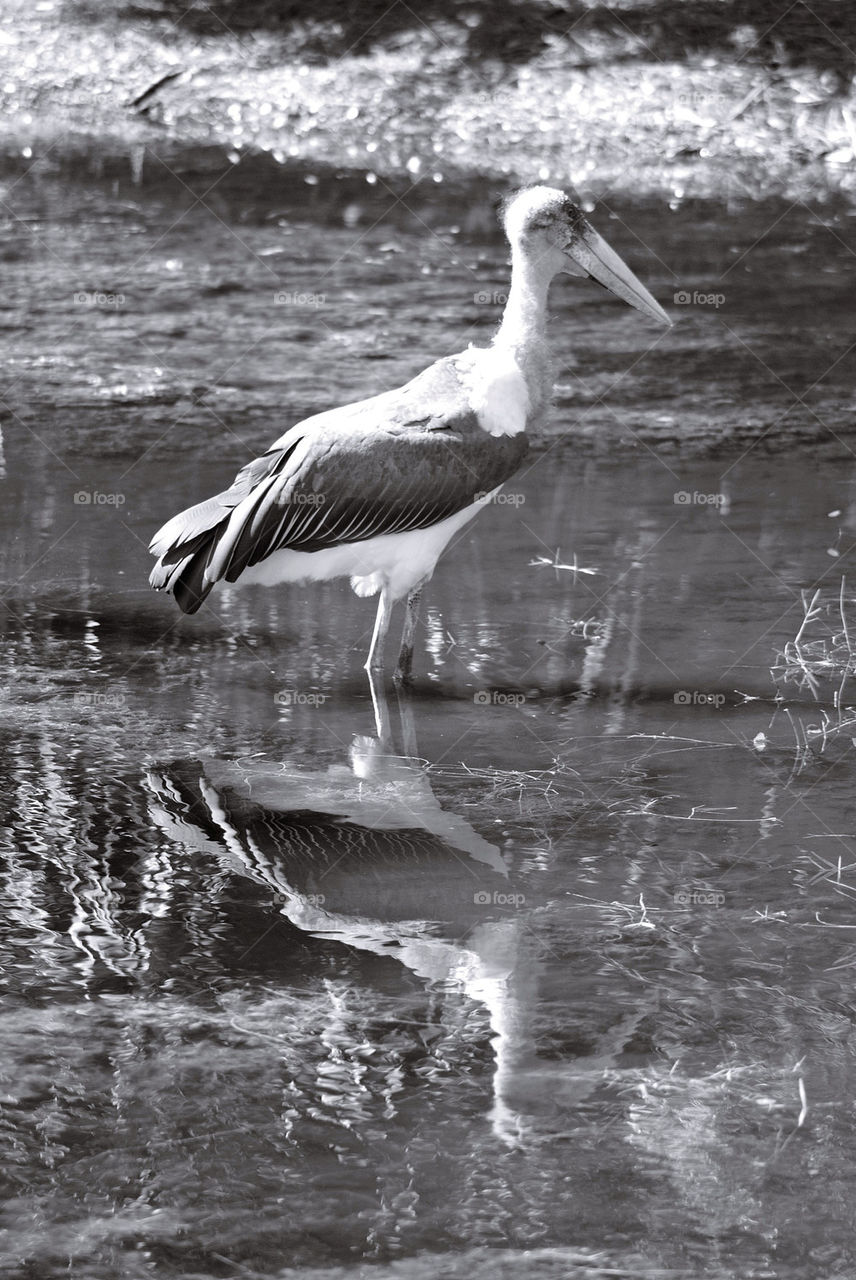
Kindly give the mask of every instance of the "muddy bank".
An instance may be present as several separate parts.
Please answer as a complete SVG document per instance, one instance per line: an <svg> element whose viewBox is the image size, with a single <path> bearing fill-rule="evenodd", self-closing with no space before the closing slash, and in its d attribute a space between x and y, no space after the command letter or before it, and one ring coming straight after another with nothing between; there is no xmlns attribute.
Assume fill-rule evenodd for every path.
<svg viewBox="0 0 856 1280"><path fill-rule="evenodd" d="M0 44L0 102L6 153L31 159L43 154L115 157L142 143L172 164L187 146L211 144L236 158L255 151L269 156L274 165L292 161L370 172L380 181L439 182L474 173L508 182L547 180L574 187L584 197L618 192L625 196L818 199L854 189L854 20L831 0L811 6L756 3L749 21L742 5L636 0L618 6L473 3L465 8L437 1L415 11L403 4L319 5L264 3L203 5L76 0L31 6L11 0Z"/></svg>

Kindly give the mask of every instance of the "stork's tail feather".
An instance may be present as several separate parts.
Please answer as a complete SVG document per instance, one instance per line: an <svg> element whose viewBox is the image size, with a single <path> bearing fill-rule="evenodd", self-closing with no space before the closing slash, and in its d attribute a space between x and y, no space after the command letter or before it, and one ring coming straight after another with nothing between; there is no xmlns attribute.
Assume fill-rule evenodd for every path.
<svg viewBox="0 0 856 1280"><path fill-rule="evenodd" d="M196 613L214 586L214 580L205 577L223 529L228 522L228 514L216 500L209 500L174 517L155 535L149 549L160 557L150 575L149 582L153 589L171 591L182 613L191 614Z"/></svg>
<svg viewBox="0 0 856 1280"><path fill-rule="evenodd" d="M149 578L152 588L172 592L180 609L190 615L198 610L217 581L224 577L230 582L235 580L251 558L245 553L237 562L234 553L235 544L300 440L300 435L292 432L293 437L285 448L274 448L242 469L229 489L174 516L154 536L148 550L159 558Z"/></svg>
<svg viewBox="0 0 856 1280"><path fill-rule="evenodd" d="M181 611L186 614L192 614L198 611L202 604L213 588L214 582L205 581L204 574L212 547L188 556L184 556L170 565L161 559L155 567L149 577L150 584L154 589L171 591Z"/></svg>
<svg viewBox="0 0 856 1280"><path fill-rule="evenodd" d="M216 533L208 546L189 555L183 555L179 552L178 558L171 560L165 556L160 559L150 574L149 582L153 589L171 591L179 607L184 614L196 613L214 586L213 582L205 580L204 574L216 540Z"/></svg>

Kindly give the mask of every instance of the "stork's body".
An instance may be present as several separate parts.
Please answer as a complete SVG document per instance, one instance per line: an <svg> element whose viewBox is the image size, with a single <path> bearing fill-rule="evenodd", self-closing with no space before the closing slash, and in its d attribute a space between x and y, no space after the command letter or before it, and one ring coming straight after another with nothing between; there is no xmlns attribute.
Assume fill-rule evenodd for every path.
<svg viewBox="0 0 856 1280"><path fill-rule="evenodd" d="M397 675L409 675L419 591L451 539L519 467L528 449L528 431L543 417L553 388L545 332L547 292L558 271L593 276L633 305L668 323L664 312L562 192L537 187L521 193L506 209L505 225L512 248L512 285L501 325L492 345L441 359L399 389L316 415L291 428L261 457L244 467L229 490L172 518L156 535L150 548L159 558L150 578L154 588L171 590L183 612L194 613L219 579L267 585L348 576L357 595L381 595L367 667L379 669L393 602L406 597L408 605Z"/></svg>

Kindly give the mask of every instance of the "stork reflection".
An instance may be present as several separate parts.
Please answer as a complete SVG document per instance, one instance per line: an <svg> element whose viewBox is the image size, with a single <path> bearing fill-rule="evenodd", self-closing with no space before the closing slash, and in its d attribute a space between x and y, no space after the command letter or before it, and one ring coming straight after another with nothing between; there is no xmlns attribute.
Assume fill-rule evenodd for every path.
<svg viewBox="0 0 856 1280"><path fill-rule="evenodd" d="M510 1099L515 1071L531 1058L530 1001L522 995L519 960L525 943L525 924L503 855L462 817L444 808L435 796L428 766L415 755L415 733L409 701L400 702L402 735L409 753L396 755L382 691L374 687L379 734L354 736L347 761L311 770L270 758L184 760L150 771L151 816L172 842L215 857L222 868L247 876L274 892L283 915L305 934L397 960L432 989L456 990L488 1010L494 1056L490 1121L496 1135L506 1142L519 1142L527 1126Z"/></svg>

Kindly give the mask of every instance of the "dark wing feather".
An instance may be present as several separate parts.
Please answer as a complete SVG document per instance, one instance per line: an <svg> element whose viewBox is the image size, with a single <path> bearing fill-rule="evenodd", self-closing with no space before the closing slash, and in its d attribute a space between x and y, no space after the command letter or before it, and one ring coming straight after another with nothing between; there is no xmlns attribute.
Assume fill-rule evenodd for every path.
<svg viewBox="0 0 856 1280"><path fill-rule="evenodd" d="M182 609L194 612L217 579L235 580L245 568L284 548L310 552L386 534L428 527L456 513L513 475L527 451L526 436L491 437L478 425L451 359L441 360L399 390L316 416L292 428L262 457L244 467L229 490L172 519L155 537L151 549L161 557L150 579L155 586L173 590Z"/></svg>

